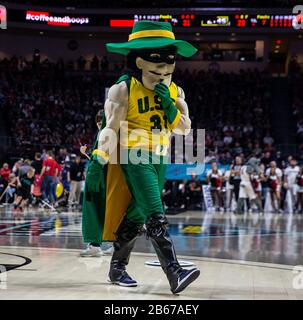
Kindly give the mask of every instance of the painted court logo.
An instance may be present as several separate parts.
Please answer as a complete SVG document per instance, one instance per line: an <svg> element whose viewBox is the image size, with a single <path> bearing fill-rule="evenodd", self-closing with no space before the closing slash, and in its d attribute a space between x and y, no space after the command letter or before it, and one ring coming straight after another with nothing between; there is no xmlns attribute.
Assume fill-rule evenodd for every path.
<svg viewBox="0 0 303 320"><path fill-rule="evenodd" d="M6 8L2 5L0 5L0 29L7 29L7 13Z"/></svg>
<svg viewBox="0 0 303 320"><path fill-rule="evenodd" d="M297 290L303 290L303 267L302 265L298 265L293 268L293 274L295 274L295 275L292 282L293 288Z"/></svg>
<svg viewBox="0 0 303 320"><path fill-rule="evenodd" d="M0 266L0 290L6 290L7 288L7 274L5 266L1 265Z"/></svg>

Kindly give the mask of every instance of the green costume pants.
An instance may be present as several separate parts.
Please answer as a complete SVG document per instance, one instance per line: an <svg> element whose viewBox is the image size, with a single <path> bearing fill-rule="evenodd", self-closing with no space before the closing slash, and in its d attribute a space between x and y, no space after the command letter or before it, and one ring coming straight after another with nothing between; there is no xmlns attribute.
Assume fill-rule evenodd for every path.
<svg viewBox="0 0 303 320"><path fill-rule="evenodd" d="M83 197L82 231L83 239L85 243L95 243L102 244L102 237L104 221L105 203L105 190L104 188L98 193L88 191L86 185L85 186Z"/></svg>
<svg viewBox="0 0 303 320"><path fill-rule="evenodd" d="M131 202L126 212L127 218L131 221L140 224L144 224L152 214L163 214L163 206L161 198L161 194L164 186L166 169L167 158L162 156L158 156L148 151L141 151L140 154L141 163L131 163L130 150L124 150L124 156L128 157L128 164L121 164L122 169L129 189L132 196Z"/></svg>
<svg viewBox="0 0 303 320"><path fill-rule="evenodd" d="M163 214L163 207L161 198L161 194L164 186L166 169L167 158L162 156L156 156L150 152L146 152L142 151L141 156L142 163L132 163L129 157L130 150L124 150L122 155L126 157L127 164L121 164L122 169L127 185L132 197L131 201L126 211L127 218L133 222L140 224L144 224L152 214ZM89 243L102 243L105 219L106 195L106 183L107 171L105 166L104 176L105 180L103 183L101 191L97 193L88 191L86 185L85 187L83 203L82 230L84 242ZM153 159L156 163L152 163Z"/></svg>

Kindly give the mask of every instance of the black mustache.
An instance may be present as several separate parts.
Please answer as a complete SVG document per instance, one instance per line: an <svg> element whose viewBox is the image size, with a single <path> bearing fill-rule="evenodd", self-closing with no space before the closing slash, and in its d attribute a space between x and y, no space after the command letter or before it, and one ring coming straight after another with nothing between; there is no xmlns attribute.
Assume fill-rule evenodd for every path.
<svg viewBox="0 0 303 320"><path fill-rule="evenodd" d="M149 71L150 73L161 76L163 74L159 73L158 73L154 71ZM172 74L173 73L167 73L162 76L168 76Z"/></svg>

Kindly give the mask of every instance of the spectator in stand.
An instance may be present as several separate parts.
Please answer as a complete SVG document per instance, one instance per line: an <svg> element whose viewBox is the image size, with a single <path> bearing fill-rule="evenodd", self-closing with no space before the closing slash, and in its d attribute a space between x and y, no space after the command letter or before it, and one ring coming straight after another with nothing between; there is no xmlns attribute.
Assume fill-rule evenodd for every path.
<svg viewBox="0 0 303 320"><path fill-rule="evenodd" d="M24 175L17 177L17 189L16 194L17 196L15 200L14 205L13 213L22 212L25 206L26 205L30 202L33 189L35 170L34 168L30 167Z"/></svg>
<svg viewBox="0 0 303 320"><path fill-rule="evenodd" d="M300 168L299 172L296 178L297 190L297 197L298 201L297 206L297 212L301 214L303 214L303 164ZM300 207L300 211L299 209Z"/></svg>
<svg viewBox="0 0 303 320"><path fill-rule="evenodd" d="M234 187L231 183L230 185L230 178L231 170L229 169L230 170L225 170L224 175L224 179L223 184L225 187L225 194L223 195L224 197L224 207L225 211L230 210L232 210L232 203L234 192ZM231 181L233 180L232 178Z"/></svg>
<svg viewBox="0 0 303 320"><path fill-rule="evenodd" d="M266 207L265 206L266 197L268 189L268 185L265 177L265 173L266 169L264 164L262 163L260 163L259 167L260 175L259 173L260 181L261 187L260 185L261 191L261 200L262 208Z"/></svg>
<svg viewBox="0 0 303 320"><path fill-rule="evenodd" d="M41 154L41 158L43 162L46 158L47 156L47 149L43 149Z"/></svg>
<svg viewBox="0 0 303 320"><path fill-rule="evenodd" d="M216 153L214 151L210 151L206 150L205 164L206 163L210 163L214 161L216 161Z"/></svg>
<svg viewBox="0 0 303 320"><path fill-rule="evenodd" d="M257 156L261 154L262 152L262 148L261 148L259 143L257 141L254 146L254 149L252 151L253 154Z"/></svg>
<svg viewBox="0 0 303 320"><path fill-rule="evenodd" d="M273 211L274 212L281 212L281 191L282 177L282 173L281 169L277 168L276 163L275 161L271 161L270 164L269 168L266 169L264 180L268 182L267 183L269 190L270 194L271 204Z"/></svg>
<svg viewBox="0 0 303 320"><path fill-rule="evenodd" d="M42 157L40 152L36 152L34 158L34 159L31 164L31 165L35 170L35 178L34 183L33 194L35 198L35 203L33 204L37 205L39 202L41 198L41 186L42 182L40 179L40 175L42 170L43 162Z"/></svg>
<svg viewBox="0 0 303 320"><path fill-rule="evenodd" d="M77 156L70 166L70 170L68 173L68 181L70 185L70 189L69 202L70 206L80 204L80 196L85 178L85 172L83 163L81 161L81 157Z"/></svg>
<svg viewBox="0 0 303 320"><path fill-rule="evenodd" d="M48 151L46 154L45 161L44 159L43 164L40 176L40 180L42 180L41 193L42 191L42 199L48 201L52 206L55 202L54 189L55 179L57 176L58 169L56 160L54 159L54 155L52 151Z"/></svg>
<svg viewBox="0 0 303 320"><path fill-rule="evenodd" d="M239 195L240 186L241 180L241 171L242 161L241 157L237 156L235 159L234 164L231 165L230 170L229 184L233 186L233 193L235 197L236 202L238 201Z"/></svg>
<svg viewBox="0 0 303 320"><path fill-rule="evenodd" d="M21 166L19 167L18 174L19 177L26 175L28 171L31 167L31 161L29 159L25 159Z"/></svg>
<svg viewBox="0 0 303 320"><path fill-rule="evenodd" d="M284 184L286 191L287 189L290 194L291 202L292 209L291 207L292 212L295 212L296 208L297 200L297 186L298 188L297 179L298 174L299 176L300 169L295 159L291 159L290 162L289 166L284 170Z"/></svg>
<svg viewBox="0 0 303 320"><path fill-rule="evenodd" d="M12 172L17 176L18 176L20 167L23 165L23 159L21 159L16 162L15 163L13 167Z"/></svg>
<svg viewBox="0 0 303 320"><path fill-rule="evenodd" d="M57 158L59 163L65 162L63 163L69 163L70 161L70 157L66 148L60 148L58 154Z"/></svg>
<svg viewBox="0 0 303 320"><path fill-rule="evenodd" d="M7 176L7 180L5 179L4 179L3 175L0 174L0 185L1 183L0 190L0 194L1 196L1 191L3 187L4 189L4 184L7 184L8 178Z"/></svg>
<svg viewBox="0 0 303 320"><path fill-rule="evenodd" d="M241 146L240 142L235 142L234 148L233 149L233 153L236 155L241 155L239 154L243 153L243 148Z"/></svg>
<svg viewBox="0 0 303 320"><path fill-rule="evenodd" d="M197 178L196 174L192 174L191 176L191 180L188 181L187 186L187 194L189 198L189 207L192 209L201 209L202 197L202 186L201 181L198 181Z"/></svg>
<svg viewBox="0 0 303 320"><path fill-rule="evenodd" d="M11 203L14 201L14 198L17 186L17 178L15 174L13 173L12 172L9 176L8 183L8 188L5 195L5 202L6 204Z"/></svg>
<svg viewBox="0 0 303 320"><path fill-rule="evenodd" d="M278 150L273 158L273 159L277 164L278 167L282 169L285 165L285 161L283 157L282 158L282 154L281 151Z"/></svg>
<svg viewBox="0 0 303 320"><path fill-rule="evenodd" d="M269 165L272 160L271 153L268 151L267 150L264 154L264 155L261 160L261 164L262 162L265 166L266 167L270 166Z"/></svg>
<svg viewBox="0 0 303 320"><path fill-rule="evenodd" d="M69 197L70 189L70 185L68 181L68 175L70 168L68 164L63 161L61 161L61 166L62 170L61 171L60 180L63 185L64 191L64 195L65 203L67 206Z"/></svg>
<svg viewBox="0 0 303 320"><path fill-rule="evenodd" d="M4 192L7 192L7 190L6 190L8 182L5 181L1 175L0 176L0 206L1 208L2 204L5 200L4 195L5 197Z"/></svg>
<svg viewBox="0 0 303 320"><path fill-rule="evenodd" d="M176 181L178 180L173 180L169 181L169 180L164 184L164 189L162 194L165 205L169 209L175 211L181 207L185 208L187 204L186 201L186 191L183 182Z"/></svg>
<svg viewBox="0 0 303 320"><path fill-rule="evenodd" d="M263 139L264 146L265 145L267 145L272 146L274 142L274 140L271 136L269 131L267 131L266 135Z"/></svg>
<svg viewBox="0 0 303 320"><path fill-rule="evenodd" d="M259 166L259 172L253 172L252 177L251 175L252 185L253 189L256 195L257 202L262 205L260 205L263 209L263 201L262 203L263 198L262 189L262 181L265 180L264 173L264 166L265 165L261 164Z"/></svg>
<svg viewBox="0 0 303 320"><path fill-rule="evenodd" d="M1 169L0 170L0 175L4 183L5 186L5 188L8 182L9 176L11 173L11 169L9 167L8 163L4 163Z"/></svg>
<svg viewBox="0 0 303 320"><path fill-rule="evenodd" d="M290 154L287 158L287 160L285 164L285 168L290 165L291 161L295 158L291 155Z"/></svg>
<svg viewBox="0 0 303 320"><path fill-rule="evenodd" d="M40 152L36 152L34 158L34 159L31 164L31 165L35 170L35 174L38 175L36 174L40 175L42 169L43 163L42 159L41 158L41 154Z"/></svg>
<svg viewBox="0 0 303 320"><path fill-rule="evenodd" d="M219 210L222 208L221 189L223 178L223 177L222 173L220 169L218 169L217 163L218 162L214 161L211 164L211 168L207 173L207 182L210 186L211 193L213 204L213 208L217 210Z"/></svg>

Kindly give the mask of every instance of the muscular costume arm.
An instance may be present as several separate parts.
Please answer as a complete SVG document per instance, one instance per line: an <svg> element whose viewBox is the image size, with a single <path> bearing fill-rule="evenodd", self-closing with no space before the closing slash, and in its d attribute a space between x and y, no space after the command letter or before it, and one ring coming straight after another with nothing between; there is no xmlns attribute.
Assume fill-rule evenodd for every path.
<svg viewBox="0 0 303 320"><path fill-rule="evenodd" d="M98 142L98 149L94 153L102 157L106 162L114 151L118 142L118 135L120 127L120 122L125 120L126 118L128 106L128 89L126 84L123 80L123 82L114 85L110 88L108 93L108 97L105 103L104 108L106 120L106 126L102 130L99 135Z"/></svg>
<svg viewBox="0 0 303 320"><path fill-rule="evenodd" d="M189 113L188 106L185 100L185 95L183 89L180 87L178 87L178 96L176 100L175 104L177 108L181 113L180 119L177 125L172 131L177 134L182 135L187 135L190 133L191 125L191 121L189 117Z"/></svg>

